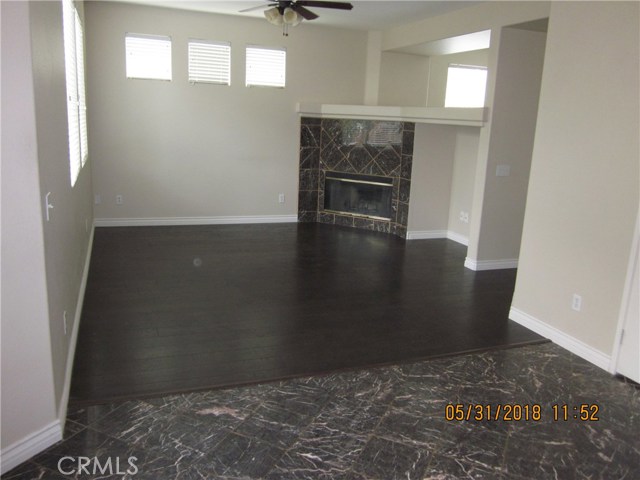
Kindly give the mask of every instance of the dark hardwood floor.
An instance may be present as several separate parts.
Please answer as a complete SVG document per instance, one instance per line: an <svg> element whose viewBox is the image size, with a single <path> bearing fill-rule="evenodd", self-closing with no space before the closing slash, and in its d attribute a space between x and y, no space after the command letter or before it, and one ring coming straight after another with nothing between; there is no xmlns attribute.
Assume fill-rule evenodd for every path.
<svg viewBox="0 0 640 480"><path fill-rule="evenodd" d="M541 342L543 338L507 319L515 280L516 270L474 272L462 267L467 248L449 240L403 240L390 235L319 224L272 224L211 226L97 228L76 351L71 392L71 404L79 405L279 379L288 377Z"/></svg>

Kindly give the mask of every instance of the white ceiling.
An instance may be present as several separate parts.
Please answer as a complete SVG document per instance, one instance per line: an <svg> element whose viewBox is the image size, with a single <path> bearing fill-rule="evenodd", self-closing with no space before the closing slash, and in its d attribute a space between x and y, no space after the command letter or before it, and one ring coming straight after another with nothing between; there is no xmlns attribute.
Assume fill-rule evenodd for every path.
<svg viewBox="0 0 640 480"><path fill-rule="evenodd" d="M479 1L462 1L458 0L434 1L415 0L411 1L370 0L366 1L352 1L354 8L350 11L337 10L313 7L308 8L321 17L313 21L314 24L364 30L382 30L395 26L426 18L440 15L479 3ZM270 3L264 0L211 1L207 0L115 0L140 4L232 15L240 15L252 17L263 17L263 9L240 14L239 10Z"/></svg>

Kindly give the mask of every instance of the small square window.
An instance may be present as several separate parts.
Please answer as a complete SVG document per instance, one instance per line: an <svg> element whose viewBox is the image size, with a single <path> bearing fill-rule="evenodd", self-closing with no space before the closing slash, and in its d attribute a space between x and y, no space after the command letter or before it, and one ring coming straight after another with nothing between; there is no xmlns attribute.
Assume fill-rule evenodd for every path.
<svg viewBox="0 0 640 480"><path fill-rule="evenodd" d="M286 67L286 50L283 48L270 48L258 46L248 46L246 49L246 86L250 86L285 87Z"/></svg>
<svg viewBox="0 0 640 480"><path fill-rule="evenodd" d="M230 44L221 42L213 42L201 40L189 40L188 47L189 82L198 82L230 85Z"/></svg>
<svg viewBox="0 0 640 480"><path fill-rule="evenodd" d="M445 102L445 107L473 108L484 107L487 75L487 68L482 66L459 65L451 64L448 69Z"/></svg>
<svg viewBox="0 0 640 480"><path fill-rule="evenodd" d="M159 36L127 33L125 38L126 56L126 78L172 80L171 51L171 38L166 36Z"/></svg>

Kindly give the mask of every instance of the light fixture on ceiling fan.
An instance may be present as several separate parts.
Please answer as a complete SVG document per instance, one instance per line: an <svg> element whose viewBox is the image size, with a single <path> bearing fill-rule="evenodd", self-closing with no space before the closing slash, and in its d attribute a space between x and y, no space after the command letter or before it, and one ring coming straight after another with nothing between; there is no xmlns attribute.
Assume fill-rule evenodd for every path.
<svg viewBox="0 0 640 480"><path fill-rule="evenodd" d="M289 26L296 26L303 20L313 20L319 17L305 7L314 7L347 10L352 10L353 4L346 2L340 2L316 0L279 0L267 4L239 11L242 13L258 9L268 8L264 13L266 19L272 24L283 27L283 35L288 37L288 30Z"/></svg>

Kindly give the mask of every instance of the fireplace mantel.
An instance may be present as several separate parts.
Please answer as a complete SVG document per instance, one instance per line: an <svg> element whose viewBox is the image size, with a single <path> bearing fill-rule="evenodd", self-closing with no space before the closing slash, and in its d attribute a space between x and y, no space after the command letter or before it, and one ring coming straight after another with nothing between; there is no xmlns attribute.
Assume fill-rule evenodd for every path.
<svg viewBox="0 0 640 480"><path fill-rule="evenodd" d="M301 116L343 119L356 119L402 121L420 123L473 126L482 127L486 120L487 108L450 108L428 107L406 107L326 104L297 103L297 111Z"/></svg>

